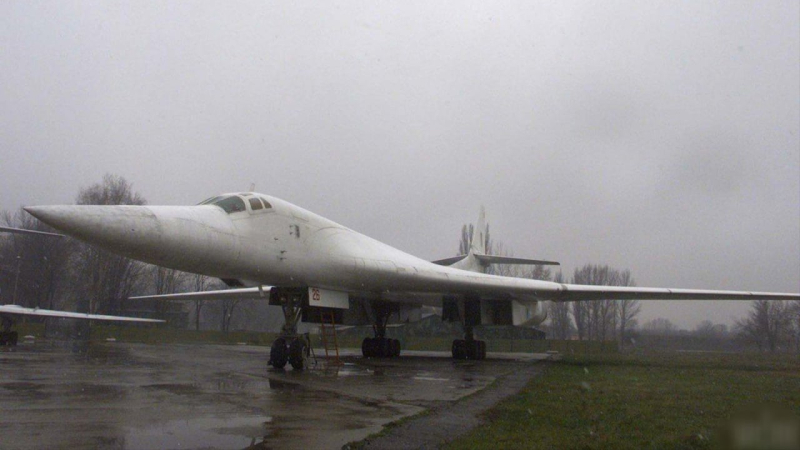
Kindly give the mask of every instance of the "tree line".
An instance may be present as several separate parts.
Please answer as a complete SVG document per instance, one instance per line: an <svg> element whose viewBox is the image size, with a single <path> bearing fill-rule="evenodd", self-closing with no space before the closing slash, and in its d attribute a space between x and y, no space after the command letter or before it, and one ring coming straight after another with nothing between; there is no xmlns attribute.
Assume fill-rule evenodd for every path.
<svg viewBox="0 0 800 450"><path fill-rule="evenodd" d="M602 300L587 302L551 302L548 318L543 327L553 339L600 340L617 340L624 341L636 325L636 318L641 308L638 300ZM497 264L489 267L487 273L498 275L533 279L563 283L616 286L636 286L630 271L612 268L607 265L588 264L576 269L568 281L561 271L554 273L548 266L540 265L527 266ZM487 224L484 245L488 254L507 256L514 256L505 247L503 243L492 238ZM462 226L459 244L459 255L468 253L474 230L473 224L466 224Z"/></svg>
<svg viewBox="0 0 800 450"><path fill-rule="evenodd" d="M749 313L737 321L730 331L725 325L714 324L708 320L701 322L695 330L688 332L681 330L665 318L653 319L640 327L636 319L642 308L639 300L594 300L596 301L551 302L547 320L541 327L551 339L614 340L629 346L640 334L661 336L690 335L695 338L733 340L739 348L753 347L766 351L789 350L800 352L800 301L762 300L752 301ZM492 274L574 284L616 286L637 286L630 270L613 268L607 265L587 264L575 270L569 279L560 271L554 273L546 266L527 266L493 265L487 271ZM484 246L489 254L513 256L502 243L490 238L488 223ZM474 229L473 224L464 224L462 228L459 243L459 255L468 253Z"/></svg>

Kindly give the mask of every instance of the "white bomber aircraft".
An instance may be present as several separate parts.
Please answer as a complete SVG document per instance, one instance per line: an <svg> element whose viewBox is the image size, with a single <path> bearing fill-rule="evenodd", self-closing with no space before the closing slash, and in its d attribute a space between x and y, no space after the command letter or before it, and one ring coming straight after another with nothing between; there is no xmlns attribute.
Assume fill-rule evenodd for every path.
<svg viewBox="0 0 800 450"><path fill-rule="evenodd" d="M483 272L492 263L555 264L551 262L486 255L484 249L485 219L482 211L469 254L434 262L425 261L275 197L249 192L219 195L194 206L40 206L24 208L29 213L62 232L112 252L149 263L220 278L235 289L220 291L141 297L183 300L233 298L263 298L283 308L285 319L282 335L271 345L270 364L278 369L290 362L295 369L302 369L308 354L308 342L296 332L298 321L321 322L323 314L333 313L337 323L374 325L375 337L363 339L362 352L366 357L388 357L400 355L399 341L384 337L389 320L407 321L421 304L443 307L443 319L463 323L466 338L453 341L452 354L457 359L484 359L487 350L484 342L473 338L473 326L484 324L528 326L540 323L546 319L548 302L585 301L607 299L800 299L800 294L575 285L490 275Z"/></svg>
<svg viewBox="0 0 800 450"><path fill-rule="evenodd" d="M92 320L129 322L164 323L164 320L140 318L134 317L91 314L35 308L28 308L18 305L9 304L5 305L0 305L0 324L3 328L0 332L0 345L16 345L18 340L18 333L11 330L17 319L24 316L29 316L53 318L62 318ZM4 232L42 237L64 237L64 235L54 233L0 226L0 232Z"/></svg>

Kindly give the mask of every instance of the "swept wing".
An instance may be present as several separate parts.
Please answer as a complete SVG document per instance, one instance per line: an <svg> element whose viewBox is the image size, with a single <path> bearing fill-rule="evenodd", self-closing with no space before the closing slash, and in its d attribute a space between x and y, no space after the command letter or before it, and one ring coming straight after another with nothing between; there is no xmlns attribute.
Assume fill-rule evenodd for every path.
<svg viewBox="0 0 800 450"><path fill-rule="evenodd" d="M23 307L18 305L0 305L0 315L10 315L29 316L48 317L78 319L131 322L156 323L164 323L164 320L121 316L105 315L91 314L72 312Z"/></svg>
<svg viewBox="0 0 800 450"><path fill-rule="evenodd" d="M256 299L261 298L268 299L270 287L264 287L260 289L257 287L241 288L207 291L188 292L182 293L154 295L138 296L130 297L131 300L174 300L178 301L199 300L225 300Z"/></svg>
<svg viewBox="0 0 800 450"><path fill-rule="evenodd" d="M46 232L17 228L0 226L0 232L5 232L19 234L36 235L40 236L59 237L63 237L66 235L55 233Z"/></svg>

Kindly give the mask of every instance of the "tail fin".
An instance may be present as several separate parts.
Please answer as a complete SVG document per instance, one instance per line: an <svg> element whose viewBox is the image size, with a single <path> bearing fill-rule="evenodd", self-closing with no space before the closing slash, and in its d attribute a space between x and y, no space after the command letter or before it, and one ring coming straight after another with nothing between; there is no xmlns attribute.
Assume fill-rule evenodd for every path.
<svg viewBox="0 0 800 450"><path fill-rule="evenodd" d="M538 260L505 256L487 255L487 244L489 240L489 228L486 218L485 208L481 205L477 225L473 230L469 247L467 254L464 254L454 257L437 260L431 262L437 264L474 272L486 273L491 264L547 265L559 265L558 261Z"/></svg>
<svg viewBox="0 0 800 450"><path fill-rule="evenodd" d="M470 248L470 253L475 254L482 255L486 254L486 246L488 231L485 215L485 209L483 205L481 205L477 225L473 232Z"/></svg>
<svg viewBox="0 0 800 450"><path fill-rule="evenodd" d="M488 226L486 220L485 208L481 205L477 225L473 230L467 254L434 262L460 269L474 272L485 273L489 265L481 262L475 255L486 255L486 246L488 234Z"/></svg>

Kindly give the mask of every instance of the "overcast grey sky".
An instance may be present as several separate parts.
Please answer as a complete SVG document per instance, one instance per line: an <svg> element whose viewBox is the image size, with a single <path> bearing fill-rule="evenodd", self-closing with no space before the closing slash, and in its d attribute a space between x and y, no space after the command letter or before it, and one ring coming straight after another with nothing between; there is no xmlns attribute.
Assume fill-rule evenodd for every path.
<svg viewBox="0 0 800 450"><path fill-rule="evenodd" d="M479 205L485 204L493 235L517 256L558 259L569 276L576 266L594 262L630 269L640 286L800 292L800 7L797 1L737 2L334 2L51 2L3 1L0 12L0 208L73 202L79 189L99 181L108 172L125 176L151 204L193 204L217 193L249 189L250 184L418 256L432 260L456 254L461 224L476 221ZM639 322L662 316L689 328L706 319L729 324L748 310L748 302L647 302Z"/></svg>

